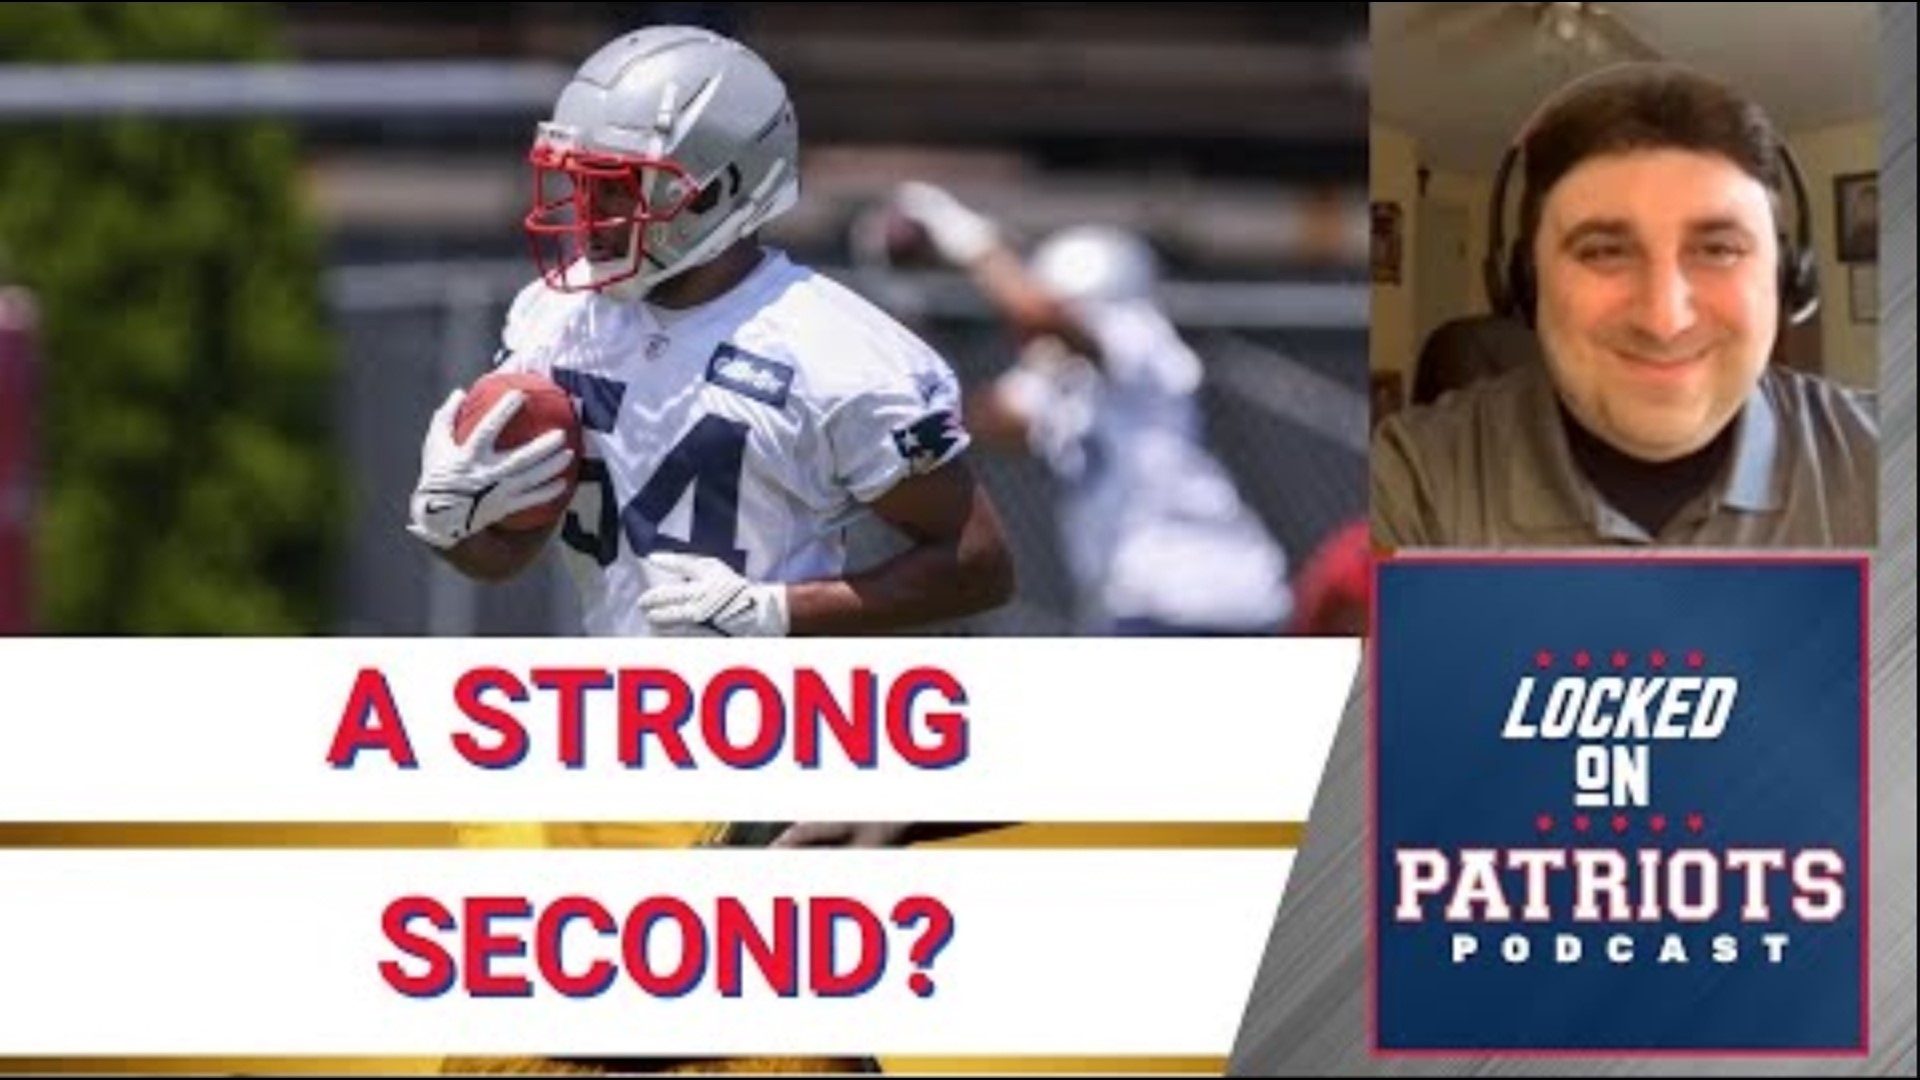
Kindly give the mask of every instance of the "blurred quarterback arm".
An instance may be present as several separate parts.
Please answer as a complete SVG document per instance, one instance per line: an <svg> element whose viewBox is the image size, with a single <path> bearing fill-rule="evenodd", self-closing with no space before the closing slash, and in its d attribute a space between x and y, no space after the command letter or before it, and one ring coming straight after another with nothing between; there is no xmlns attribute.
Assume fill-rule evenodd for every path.
<svg viewBox="0 0 1920 1080"><path fill-rule="evenodd" d="M1014 329L1023 342L1046 336L1058 338L1076 353L1097 364L1102 354L1094 336L1068 305L1032 275L1019 255L1003 241L995 224L936 185L908 181L895 192L895 207L900 213L924 229L933 247L944 260L966 271L976 285Z"/></svg>

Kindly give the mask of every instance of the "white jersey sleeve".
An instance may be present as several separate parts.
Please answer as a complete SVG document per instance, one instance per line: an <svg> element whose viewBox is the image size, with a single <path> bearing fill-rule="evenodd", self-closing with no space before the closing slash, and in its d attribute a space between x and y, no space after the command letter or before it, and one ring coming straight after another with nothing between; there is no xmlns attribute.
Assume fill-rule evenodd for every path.
<svg viewBox="0 0 1920 1080"><path fill-rule="evenodd" d="M929 365L919 376L879 378L841 402L825 420L824 429L839 472L851 493L862 502L872 502L907 477L936 470L966 451L971 440L962 423L952 374L936 372Z"/></svg>
<svg viewBox="0 0 1920 1080"><path fill-rule="evenodd" d="M782 326L790 348L810 353L820 360L801 364L809 380L806 397L816 413L833 482L862 503L871 503L907 477L934 471L965 453L972 441L962 422L960 387L950 367L930 346L891 318L834 283L816 277L813 282L818 305L811 312L831 315L803 326Z"/></svg>

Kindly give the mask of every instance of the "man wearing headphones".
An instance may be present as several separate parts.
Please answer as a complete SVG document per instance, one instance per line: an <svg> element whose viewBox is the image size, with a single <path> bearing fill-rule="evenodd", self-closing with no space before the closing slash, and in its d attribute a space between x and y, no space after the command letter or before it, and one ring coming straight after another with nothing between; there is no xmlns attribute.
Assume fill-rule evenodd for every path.
<svg viewBox="0 0 1920 1080"><path fill-rule="evenodd" d="M1372 516L1376 542L1401 547L1598 547L1616 545L1827 548L1873 546L1877 506L1877 422L1867 395L1769 363L1779 333L1817 309L1818 291L1804 186L1790 152L1758 106L1709 79L1665 65L1637 65L1580 81L1551 100L1510 149L1494 185L1487 277L1494 308L1535 328L1544 358L1427 407L1405 411L1379 425L1372 449ZM1518 167L1523 178L1519 236L1509 251L1501 236L1507 179ZM1791 239L1782 195L1794 202Z"/></svg>

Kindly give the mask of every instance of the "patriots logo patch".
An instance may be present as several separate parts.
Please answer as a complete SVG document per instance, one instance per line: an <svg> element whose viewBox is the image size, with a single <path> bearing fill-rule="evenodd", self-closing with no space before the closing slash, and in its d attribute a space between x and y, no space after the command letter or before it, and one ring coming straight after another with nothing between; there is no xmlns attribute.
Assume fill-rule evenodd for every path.
<svg viewBox="0 0 1920 1080"><path fill-rule="evenodd" d="M942 463L964 437L958 420L952 412L943 410L925 415L911 424L894 430L891 435L897 451L910 465L916 473L928 471Z"/></svg>
<svg viewBox="0 0 1920 1080"><path fill-rule="evenodd" d="M777 408L783 408L789 397L795 372L789 365L750 353L729 343L722 343L710 359L706 374L708 382Z"/></svg>

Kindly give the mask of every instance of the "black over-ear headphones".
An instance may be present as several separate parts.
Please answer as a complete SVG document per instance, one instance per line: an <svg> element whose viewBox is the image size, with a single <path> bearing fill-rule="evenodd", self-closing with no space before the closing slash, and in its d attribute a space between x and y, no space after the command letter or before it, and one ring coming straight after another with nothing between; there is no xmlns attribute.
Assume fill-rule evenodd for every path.
<svg viewBox="0 0 1920 1080"><path fill-rule="evenodd" d="M1494 177L1489 210L1490 236L1482 270L1489 303L1493 312L1533 325L1537 295L1532 254L1522 236L1509 245L1504 230L1508 185L1523 156L1525 145L1542 119L1575 93L1602 82L1637 80L1653 73L1684 70L1669 62L1638 62L1611 66L1574 80L1541 103L1510 144ZM1802 323L1817 311L1820 299L1816 256L1811 233L1810 203L1800 165L1777 130L1773 140L1793 205L1793 236L1781 238L1778 289L1783 317L1788 324Z"/></svg>

